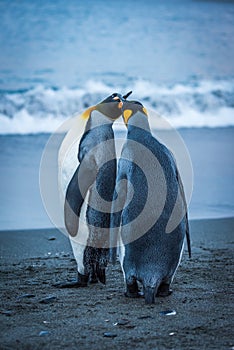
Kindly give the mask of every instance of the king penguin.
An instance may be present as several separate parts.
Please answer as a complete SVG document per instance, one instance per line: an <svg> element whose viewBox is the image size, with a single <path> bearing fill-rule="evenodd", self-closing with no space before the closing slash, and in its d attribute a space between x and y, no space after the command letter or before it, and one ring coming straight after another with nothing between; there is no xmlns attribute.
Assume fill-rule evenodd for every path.
<svg viewBox="0 0 234 350"><path fill-rule="evenodd" d="M106 280L105 271L109 257L109 234L111 205L115 186L116 174L116 158L114 137L114 133L112 127L113 123L122 113L122 107L123 103L116 92L98 104L89 108L83 113L82 118L87 119L85 130L79 144L78 156L79 164L72 177L67 187L65 198L64 211L64 216L65 226L69 234L70 241L77 264L78 276L74 282L57 283L57 287L84 287L88 285L88 282L94 283L99 281L105 284ZM80 243L80 236L84 237L85 243Z"/></svg>
<svg viewBox="0 0 234 350"><path fill-rule="evenodd" d="M127 138L122 150L118 166L116 185L117 200L113 200L111 224L111 259L113 263L117 255L114 247L118 246L120 260L125 280L127 297L139 297L138 282L142 283L145 301L148 305L155 303L155 296L166 296L171 294L170 286L180 261L183 248L184 236L187 240L189 255L191 255L190 241L186 202L182 182L172 153L151 134L148 118L147 111L139 101L127 101L128 93L123 99L123 118L127 128Z"/></svg>

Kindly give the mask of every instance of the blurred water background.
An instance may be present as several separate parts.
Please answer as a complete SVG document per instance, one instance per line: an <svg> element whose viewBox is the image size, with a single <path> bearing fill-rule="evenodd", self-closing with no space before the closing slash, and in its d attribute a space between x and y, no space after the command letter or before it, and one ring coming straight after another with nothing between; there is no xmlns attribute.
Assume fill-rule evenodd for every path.
<svg viewBox="0 0 234 350"><path fill-rule="evenodd" d="M0 229L36 228L52 226L43 208L40 197L38 177L41 154L50 135L61 123L72 115L97 102L116 90L122 94L133 89L133 97L162 115L179 131L189 149L194 169L194 191L190 207L190 218L233 216L234 212L234 159L233 155L234 141L234 1L158 0L136 1L72 0L65 1L33 0L0 0L0 194Z"/></svg>

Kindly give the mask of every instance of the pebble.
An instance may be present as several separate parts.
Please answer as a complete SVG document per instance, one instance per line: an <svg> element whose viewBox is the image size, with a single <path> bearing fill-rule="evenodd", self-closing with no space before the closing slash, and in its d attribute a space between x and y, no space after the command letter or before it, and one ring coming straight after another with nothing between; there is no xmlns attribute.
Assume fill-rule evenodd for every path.
<svg viewBox="0 0 234 350"><path fill-rule="evenodd" d="M152 316L148 315L142 315L144 316L139 316L138 319L145 319L152 318Z"/></svg>
<svg viewBox="0 0 234 350"><path fill-rule="evenodd" d="M24 294L20 296L18 296L19 299L24 298L34 298L35 296L36 295L32 294L26 293L28 294Z"/></svg>
<svg viewBox="0 0 234 350"><path fill-rule="evenodd" d="M160 312L161 315L165 315L169 316L176 315L176 311L174 310L168 310Z"/></svg>
<svg viewBox="0 0 234 350"><path fill-rule="evenodd" d="M126 319L121 319L123 320L120 320L113 324L115 326L124 326L128 324L129 324L130 321Z"/></svg>
<svg viewBox="0 0 234 350"><path fill-rule="evenodd" d="M39 283L35 281L28 281L24 284L31 285L39 285Z"/></svg>
<svg viewBox="0 0 234 350"><path fill-rule="evenodd" d="M45 298L44 298L39 301L39 303L46 304L52 303L56 301L58 298L55 296L49 296Z"/></svg>
<svg viewBox="0 0 234 350"><path fill-rule="evenodd" d="M39 336L44 336L49 334L49 331L41 331L39 334Z"/></svg>
<svg viewBox="0 0 234 350"><path fill-rule="evenodd" d="M4 311L0 311L0 313L5 315L8 316L12 316L13 312L10 310L2 310Z"/></svg>
<svg viewBox="0 0 234 350"><path fill-rule="evenodd" d="M109 338L113 338L117 337L117 334L115 333L110 332L106 332L102 335L105 337Z"/></svg>

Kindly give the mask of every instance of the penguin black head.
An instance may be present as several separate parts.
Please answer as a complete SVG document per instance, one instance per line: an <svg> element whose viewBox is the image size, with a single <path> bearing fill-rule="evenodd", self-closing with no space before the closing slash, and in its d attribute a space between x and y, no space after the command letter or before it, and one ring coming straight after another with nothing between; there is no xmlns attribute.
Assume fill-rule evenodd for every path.
<svg viewBox="0 0 234 350"><path fill-rule="evenodd" d="M121 95L117 93L113 93L113 94L109 96L102 101L98 104L87 109L83 114L83 118L89 118L90 115L93 110L97 110L112 120L114 120L120 117L122 113L123 99Z"/></svg>
<svg viewBox="0 0 234 350"><path fill-rule="evenodd" d="M123 96L123 105L122 109L123 113L123 118L126 125L128 124L128 120L138 112L139 112L143 113L146 117L148 116L146 108L143 106L141 102L133 100L129 101L127 98L132 92L131 90L130 92Z"/></svg>
<svg viewBox="0 0 234 350"><path fill-rule="evenodd" d="M109 96L98 104L96 107L96 109L105 115L109 118L114 120L120 117L122 113L122 105L123 107L122 97L121 95L117 93L113 93L113 94Z"/></svg>

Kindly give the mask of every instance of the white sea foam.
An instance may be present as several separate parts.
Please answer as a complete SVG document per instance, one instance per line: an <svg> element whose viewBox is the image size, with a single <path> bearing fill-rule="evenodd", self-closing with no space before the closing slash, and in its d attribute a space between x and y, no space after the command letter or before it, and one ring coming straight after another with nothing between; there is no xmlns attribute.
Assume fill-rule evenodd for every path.
<svg viewBox="0 0 234 350"><path fill-rule="evenodd" d="M89 81L81 88L65 88L55 89L41 86L24 91L6 92L0 92L0 134L22 134L48 132L52 132L56 130L60 124L75 113L81 112L89 106L95 104L113 92L119 92L123 94L133 89L132 99L139 100L147 107L154 110L159 114L167 119L171 125L177 128L188 127L217 127L234 126L234 80L197 81L183 84L181 83L168 86L154 84L148 81L142 80L137 80L125 86L116 86L114 87L107 85L101 81ZM152 126L157 127L152 121Z"/></svg>
<svg viewBox="0 0 234 350"><path fill-rule="evenodd" d="M55 118L49 114L46 118L41 118L36 116L30 115L27 110L23 109L15 114L14 118L10 119L5 117L4 115L0 115L0 134L32 134L48 132L52 132L56 130L60 125L65 120L59 117Z"/></svg>

